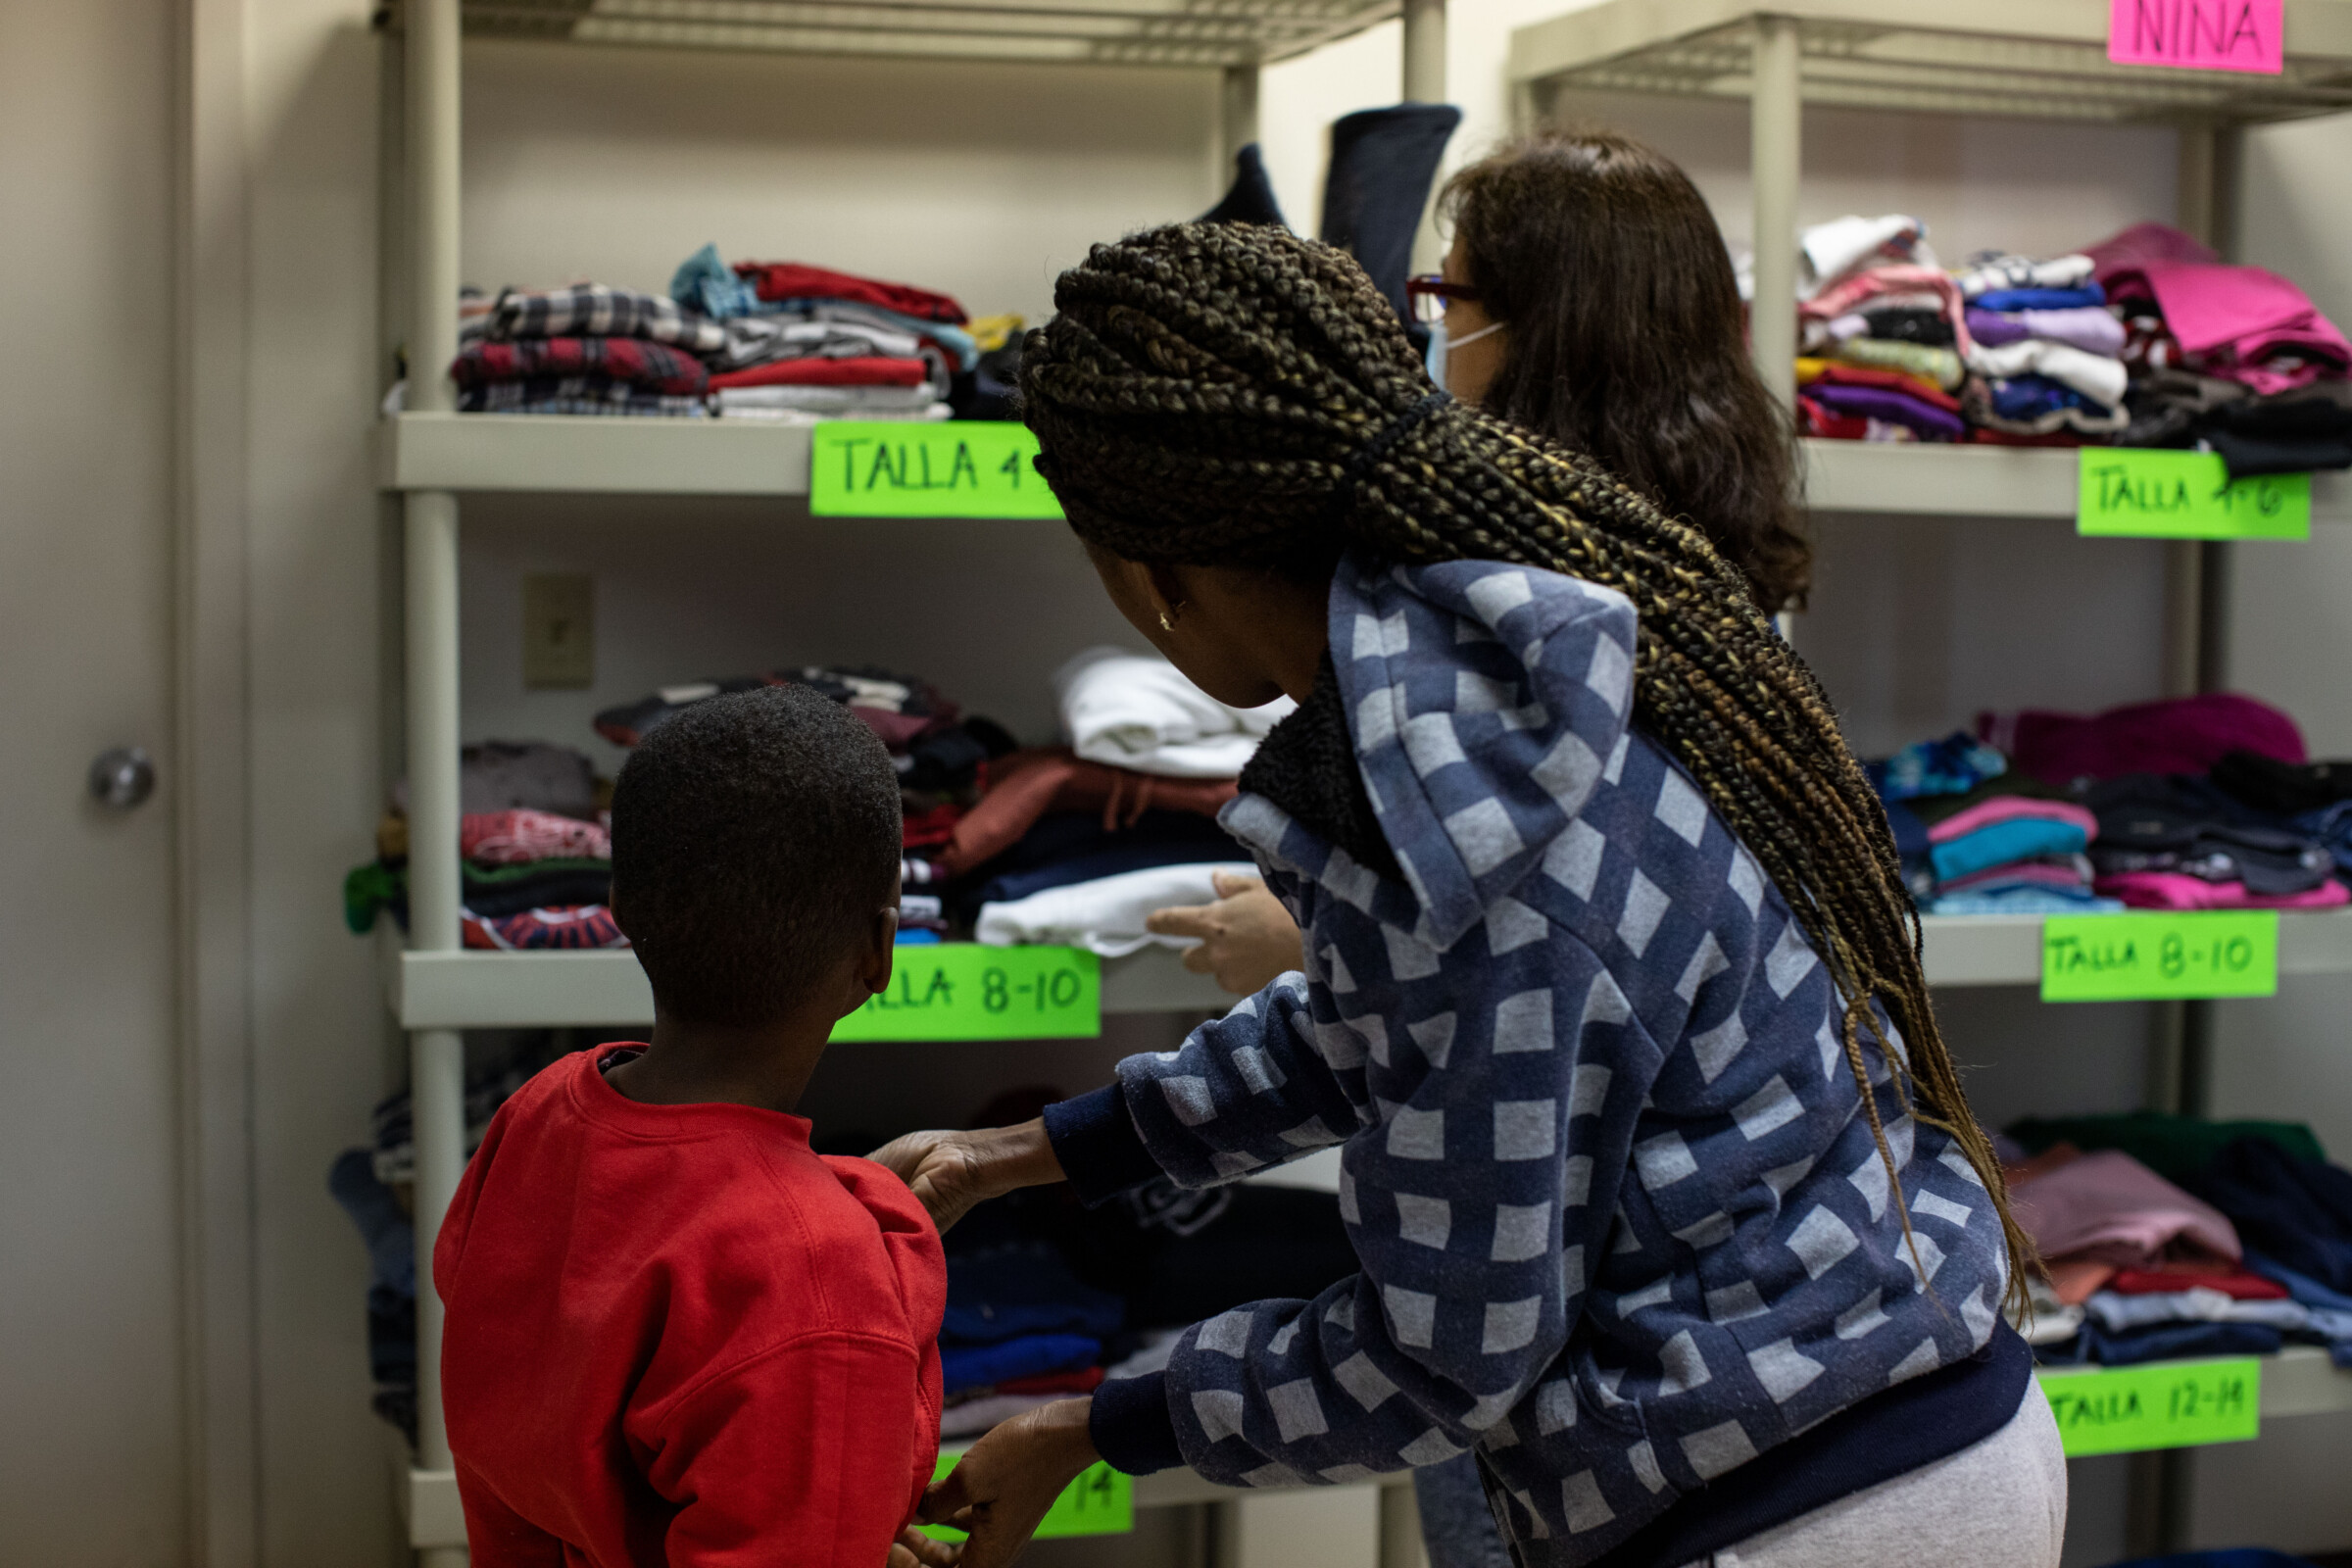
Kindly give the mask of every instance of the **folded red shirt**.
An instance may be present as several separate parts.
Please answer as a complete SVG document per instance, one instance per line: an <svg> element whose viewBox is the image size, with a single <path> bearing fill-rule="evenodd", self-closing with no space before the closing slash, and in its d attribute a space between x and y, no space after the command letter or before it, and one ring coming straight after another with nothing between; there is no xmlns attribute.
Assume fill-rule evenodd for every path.
<svg viewBox="0 0 2352 1568"><path fill-rule="evenodd" d="M1103 1367L1095 1366L1074 1371L1007 1380L995 1386L997 1394L1028 1396L1090 1393L1102 1384L1105 1375Z"/></svg>
<svg viewBox="0 0 2352 1568"><path fill-rule="evenodd" d="M872 305L924 319L962 324L969 318L954 297L918 288L795 263L734 263L735 274L751 282L760 300L769 302L799 299L833 299Z"/></svg>
<svg viewBox="0 0 2352 1568"><path fill-rule="evenodd" d="M2214 1290L2240 1300L2286 1299L2291 1296L2286 1288L2273 1281L2248 1273L2237 1271L2212 1273L2191 1269L2122 1270L2104 1288L2123 1295L2171 1294L2194 1288Z"/></svg>
<svg viewBox="0 0 2352 1568"><path fill-rule="evenodd" d="M718 390L775 385L829 386L882 386L910 387L922 385L929 373L925 361L918 358L858 357L836 359L808 358L775 362L710 377L710 388Z"/></svg>
<svg viewBox="0 0 2352 1568"><path fill-rule="evenodd" d="M620 337L560 337L470 344L450 365L449 375L461 386L543 377L600 375L652 393L690 396L703 392L710 379L704 365L691 355L653 341Z"/></svg>

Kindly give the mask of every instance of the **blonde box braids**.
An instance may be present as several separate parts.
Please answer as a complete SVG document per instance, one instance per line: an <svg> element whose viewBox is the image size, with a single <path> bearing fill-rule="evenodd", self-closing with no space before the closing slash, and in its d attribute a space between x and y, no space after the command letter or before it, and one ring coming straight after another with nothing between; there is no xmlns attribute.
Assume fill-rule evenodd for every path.
<svg viewBox="0 0 2352 1568"><path fill-rule="evenodd" d="M1923 975L1920 929L1883 809L1842 738L1821 685L1752 602L1743 577L1689 523L1667 516L1578 454L1461 404L1427 408L1431 387L1390 305L1345 253L1269 225L1185 223L1101 246L1056 281L1056 318L1026 339L1021 378L1024 416L1042 444L1039 463L1080 537L1130 561L1215 565L1277 565L1331 560L1348 546L1391 561L1498 560L1559 571L1623 592L1639 612L1635 721L1674 757L1777 885L1830 971L1843 1004L1843 1049L1910 1236L1908 1212L1870 1081L1863 1042L1871 1038L1915 1115L1954 1138L1996 1204L2010 1254L2012 1299L2021 1298L2032 1248L2010 1215L1997 1156L1968 1109L1957 1072L1940 1039ZM1878 1042L1874 999L1893 1021L1904 1050Z"/></svg>

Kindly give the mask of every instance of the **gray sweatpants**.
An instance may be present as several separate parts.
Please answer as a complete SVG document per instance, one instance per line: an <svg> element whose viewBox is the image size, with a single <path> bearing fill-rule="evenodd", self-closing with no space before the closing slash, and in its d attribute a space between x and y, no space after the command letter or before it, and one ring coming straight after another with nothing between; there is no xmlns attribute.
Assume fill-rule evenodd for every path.
<svg viewBox="0 0 2352 1568"><path fill-rule="evenodd" d="M2053 1416L2037 1381L2033 1381L2015 1416L2002 1429L1961 1451L1841 1499L1719 1551L1690 1568L1890 1568L1917 1562L1922 1543L1934 1543L1936 1555L1972 1568L2056 1568L2064 1536L2068 1495L2066 1467ZM1511 1568L1470 1454L1414 1473L1432 1568Z"/></svg>
<svg viewBox="0 0 2352 1568"><path fill-rule="evenodd" d="M1845 1497L1710 1555L1710 1568L1885 1568L1917 1562L1928 1543L1935 1558L1977 1568L2057 1568L2064 1537L2068 1495L2066 1465L2053 1416L2037 1380L2030 1383L2017 1414L2000 1431L1950 1456Z"/></svg>

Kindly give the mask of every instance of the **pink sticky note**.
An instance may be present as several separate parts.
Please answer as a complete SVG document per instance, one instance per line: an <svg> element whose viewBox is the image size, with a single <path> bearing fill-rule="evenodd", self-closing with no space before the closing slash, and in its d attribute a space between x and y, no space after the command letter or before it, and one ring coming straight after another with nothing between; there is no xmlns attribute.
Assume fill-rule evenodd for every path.
<svg viewBox="0 0 2352 1568"><path fill-rule="evenodd" d="M2107 58L2120 64L2278 74L2282 72L2282 0L2111 0Z"/></svg>

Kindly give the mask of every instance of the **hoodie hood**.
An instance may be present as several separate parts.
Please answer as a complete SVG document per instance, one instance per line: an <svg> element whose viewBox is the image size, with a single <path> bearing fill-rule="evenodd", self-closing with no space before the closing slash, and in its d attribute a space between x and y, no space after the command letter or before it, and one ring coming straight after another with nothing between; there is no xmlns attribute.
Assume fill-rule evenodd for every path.
<svg viewBox="0 0 2352 1568"><path fill-rule="evenodd" d="M1331 654L1360 778L1404 882L1383 878L1303 827L1266 796L1247 793L1224 810L1224 826L1275 868L1317 882L1340 899L1444 952L1549 857L1575 851L1571 827L1600 776L1622 764L1632 700L1637 615L1624 595L1560 573L1490 561L1371 568L1350 555L1336 571L1327 614Z"/></svg>

